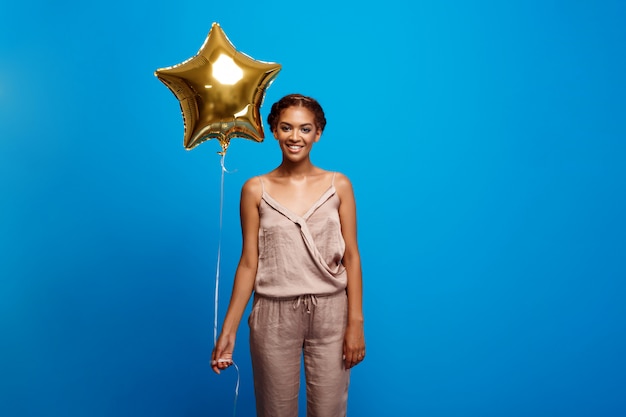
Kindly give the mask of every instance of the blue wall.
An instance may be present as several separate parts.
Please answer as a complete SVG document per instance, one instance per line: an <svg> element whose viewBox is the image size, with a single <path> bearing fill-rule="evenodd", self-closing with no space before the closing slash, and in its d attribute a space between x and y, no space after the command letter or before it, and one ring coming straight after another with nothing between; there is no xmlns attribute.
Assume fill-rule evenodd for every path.
<svg viewBox="0 0 626 417"><path fill-rule="evenodd" d="M352 416L616 416L626 414L626 260L626 143L626 5L619 1L390 1L369 5L320 2L48 2L36 1L0 5L0 415L5 416L232 416L236 373L231 370L218 377L210 372L219 212L220 170L217 141L209 141L189 152L182 147L183 124L177 100L153 74L154 70L181 62L197 53L212 23L218 21L237 49L259 60L278 62L284 67L267 92L262 116L281 95L298 91L320 99L330 122L312 157L319 166L349 174L357 194L360 242L364 266L367 360L353 371L349 408ZM226 166L219 315L223 316L240 247L238 199L242 182L279 164L279 152L271 137L261 144L234 138L226 158ZM246 322L241 325L236 357L242 374L237 416L254 416Z"/></svg>

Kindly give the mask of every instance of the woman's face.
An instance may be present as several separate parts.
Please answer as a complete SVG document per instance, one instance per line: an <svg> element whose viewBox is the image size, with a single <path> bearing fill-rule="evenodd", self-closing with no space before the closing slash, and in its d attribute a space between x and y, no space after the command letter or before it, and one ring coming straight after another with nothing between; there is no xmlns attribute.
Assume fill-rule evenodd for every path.
<svg viewBox="0 0 626 417"><path fill-rule="evenodd" d="M313 144L319 140L322 132L316 127L314 114L306 108L301 106L290 106L282 111L279 118L274 132L274 136L278 141L284 156L295 161L308 157Z"/></svg>

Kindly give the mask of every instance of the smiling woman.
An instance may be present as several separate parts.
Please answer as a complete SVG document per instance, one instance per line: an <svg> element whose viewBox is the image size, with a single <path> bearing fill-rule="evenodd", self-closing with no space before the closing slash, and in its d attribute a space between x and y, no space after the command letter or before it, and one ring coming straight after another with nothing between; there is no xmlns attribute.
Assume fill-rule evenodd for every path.
<svg viewBox="0 0 626 417"><path fill-rule="evenodd" d="M350 369L361 362L365 355L362 303L361 265L356 236L356 208L351 184L345 175L323 170L313 165L310 158L311 149L320 138L326 123L324 112L316 100L300 95L288 95L273 105L268 122L282 153L282 163L269 173L249 180L243 186L241 198L241 221L243 233L243 249L222 331L212 355L214 372L218 373L232 364L236 333L245 307L254 291L255 299L249 319L252 362L258 416L277 417L296 417L298 413L299 374L303 355L307 393L307 415L346 416Z"/></svg>

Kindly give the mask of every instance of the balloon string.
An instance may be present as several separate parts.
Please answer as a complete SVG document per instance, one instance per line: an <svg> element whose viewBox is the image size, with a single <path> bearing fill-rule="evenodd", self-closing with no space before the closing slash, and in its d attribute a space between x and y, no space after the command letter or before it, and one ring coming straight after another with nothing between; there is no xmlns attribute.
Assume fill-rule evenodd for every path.
<svg viewBox="0 0 626 417"><path fill-rule="evenodd" d="M220 161L221 167L220 195L219 216L219 227L216 269L215 288L214 311L214 318L213 341L215 346L217 342L218 316L219 284L220 273L221 255L222 228L223 222L224 185L224 173L228 172L225 166L225 152L222 152ZM235 394L233 410L233 416L236 417L236 409L240 383L240 374L239 369L233 359L232 363L237 371L237 380L235 390Z"/></svg>
<svg viewBox="0 0 626 417"><path fill-rule="evenodd" d="M220 275L221 253L222 230L223 222L223 212L224 190L224 175L226 171L224 163L225 154L221 154L221 172L220 193L219 216L219 224L218 243L217 256L216 269L215 288L214 311L214 318L213 341L215 346L217 341L218 319L219 282Z"/></svg>

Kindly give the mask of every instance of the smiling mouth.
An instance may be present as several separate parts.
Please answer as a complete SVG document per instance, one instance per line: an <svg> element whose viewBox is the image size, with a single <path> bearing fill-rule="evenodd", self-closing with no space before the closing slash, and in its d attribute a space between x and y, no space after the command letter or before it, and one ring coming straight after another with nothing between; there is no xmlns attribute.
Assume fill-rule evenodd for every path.
<svg viewBox="0 0 626 417"><path fill-rule="evenodd" d="M290 150L294 150L295 151L300 149L304 147L303 146L297 145L288 145L288 147Z"/></svg>

